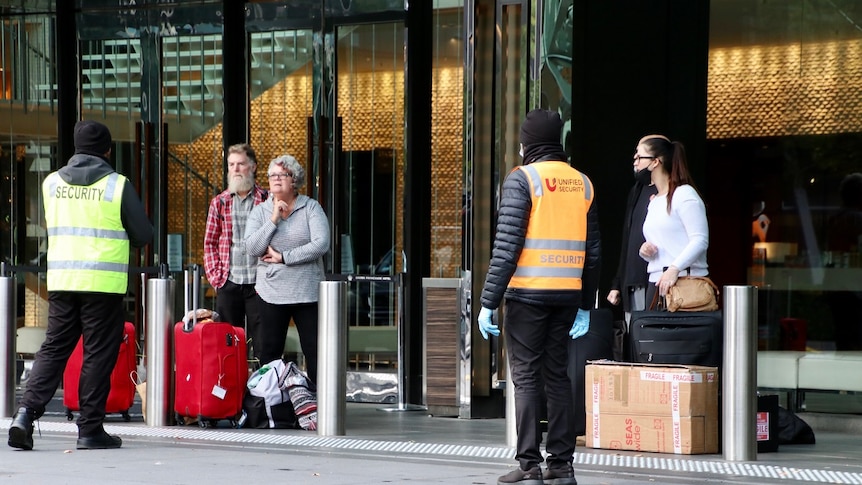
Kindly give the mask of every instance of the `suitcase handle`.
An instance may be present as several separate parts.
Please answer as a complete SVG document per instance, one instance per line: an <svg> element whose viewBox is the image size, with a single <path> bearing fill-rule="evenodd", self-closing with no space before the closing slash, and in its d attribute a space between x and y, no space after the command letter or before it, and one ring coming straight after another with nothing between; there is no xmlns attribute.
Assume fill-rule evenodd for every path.
<svg viewBox="0 0 862 485"><path fill-rule="evenodd" d="M197 302L199 301L200 283L200 265L193 263L186 267L184 271L184 295L185 315L188 316L191 310L191 318L185 319L183 330L190 333L197 323Z"/></svg>

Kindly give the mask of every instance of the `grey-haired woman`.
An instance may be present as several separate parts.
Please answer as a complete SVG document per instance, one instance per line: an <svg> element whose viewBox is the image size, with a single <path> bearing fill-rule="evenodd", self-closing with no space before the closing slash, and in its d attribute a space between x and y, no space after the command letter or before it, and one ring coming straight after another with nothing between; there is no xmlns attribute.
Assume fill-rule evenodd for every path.
<svg viewBox="0 0 862 485"><path fill-rule="evenodd" d="M248 254L259 258L256 274L256 288L260 305L260 321L258 334L261 340L260 357L262 365L282 357L289 324L292 318L296 324L309 378L315 382L317 378L318 302L319 284L324 278L323 257L330 247L329 221L320 204L315 200L298 192L305 185L305 170L291 155L283 155L271 161L267 172L269 181L269 199L255 207L248 218L245 243Z"/></svg>

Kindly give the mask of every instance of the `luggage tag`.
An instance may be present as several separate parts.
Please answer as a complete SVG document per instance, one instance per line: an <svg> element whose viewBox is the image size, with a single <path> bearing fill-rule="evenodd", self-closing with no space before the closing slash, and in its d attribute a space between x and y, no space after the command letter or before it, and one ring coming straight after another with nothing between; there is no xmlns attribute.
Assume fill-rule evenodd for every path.
<svg viewBox="0 0 862 485"><path fill-rule="evenodd" d="M226 396L227 390L219 385L223 376L224 375L220 375L219 378L219 383L215 384L213 387L212 391L212 395L213 395L218 398L224 400L225 396Z"/></svg>
<svg viewBox="0 0 862 485"><path fill-rule="evenodd" d="M212 393L212 394L218 398L223 400L225 398L227 390L223 388L217 384L213 386Z"/></svg>

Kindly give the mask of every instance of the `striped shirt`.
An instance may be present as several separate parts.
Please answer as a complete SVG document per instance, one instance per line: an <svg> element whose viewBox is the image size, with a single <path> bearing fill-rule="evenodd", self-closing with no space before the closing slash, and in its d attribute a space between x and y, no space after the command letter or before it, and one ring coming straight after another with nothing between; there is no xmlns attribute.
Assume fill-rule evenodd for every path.
<svg viewBox="0 0 862 485"><path fill-rule="evenodd" d="M233 228L231 239L229 280L238 285L253 284L255 280L256 266L257 258L250 256L246 253L244 244L246 223L250 212L253 207L253 198L247 194L244 198L236 194L232 195L233 202L231 208L231 212Z"/></svg>
<svg viewBox="0 0 862 485"><path fill-rule="evenodd" d="M273 203L271 198L257 206L252 211L247 224L245 246L250 255L258 258L267 252L268 245L282 253L283 263L271 263L258 260L255 288L259 296L269 304L289 304L318 302L319 284L324 278L323 256L328 252L330 243L330 232L328 220L319 202L304 195L299 195L295 202L293 212L285 219L279 220L277 225L271 222Z"/></svg>

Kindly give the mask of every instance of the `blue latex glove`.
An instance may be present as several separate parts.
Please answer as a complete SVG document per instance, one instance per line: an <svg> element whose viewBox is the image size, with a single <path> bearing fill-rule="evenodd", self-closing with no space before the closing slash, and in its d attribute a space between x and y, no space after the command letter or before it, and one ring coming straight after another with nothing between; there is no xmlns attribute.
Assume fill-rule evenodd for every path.
<svg viewBox="0 0 862 485"><path fill-rule="evenodd" d="M492 317L493 311L490 309L482 307L477 320L480 331L484 339L487 340L489 334L496 336L499 336L500 332L498 326L493 323Z"/></svg>
<svg viewBox="0 0 862 485"><path fill-rule="evenodd" d="M579 309L569 334L572 339L576 339L586 334L589 328L590 320L590 311L588 310Z"/></svg>

